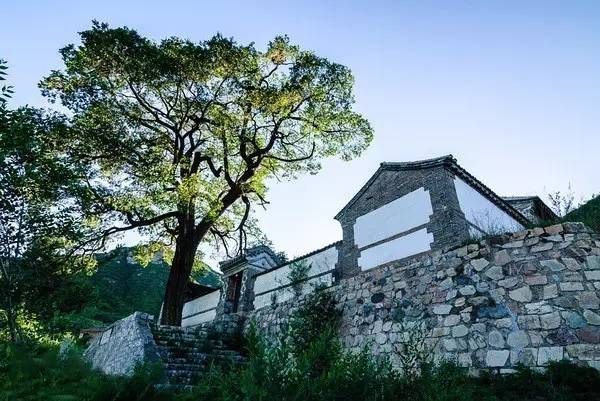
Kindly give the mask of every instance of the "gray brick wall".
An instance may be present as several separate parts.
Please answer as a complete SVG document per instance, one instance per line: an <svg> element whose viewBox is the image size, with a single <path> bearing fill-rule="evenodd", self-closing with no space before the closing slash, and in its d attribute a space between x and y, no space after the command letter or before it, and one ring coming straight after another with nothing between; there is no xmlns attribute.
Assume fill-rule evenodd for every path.
<svg viewBox="0 0 600 401"><path fill-rule="evenodd" d="M358 249L355 245L353 228L357 218L422 187L429 192L432 203L433 213L427 226L427 231L433 234L434 240L432 248L437 249L461 244L469 238L468 228L464 215L461 211L453 182L454 174L442 166L425 169L393 171L394 170L384 170L364 193L349 207L340 214L337 218L342 227L343 241L340 247L340 255L336 269L336 277L341 278L348 278L361 272L357 262L359 254Z"/></svg>

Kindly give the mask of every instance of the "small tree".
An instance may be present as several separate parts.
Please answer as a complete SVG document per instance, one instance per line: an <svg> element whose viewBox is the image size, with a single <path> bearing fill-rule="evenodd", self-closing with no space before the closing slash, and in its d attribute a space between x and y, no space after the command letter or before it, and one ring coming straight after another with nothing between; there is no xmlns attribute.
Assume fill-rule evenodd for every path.
<svg viewBox="0 0 600 401"><path fill-rule="evenodd" d="M73 113L73 135L64 142L70 156L78 163L87 163L91 166L85 179L89 190L81 197L89 216L96 219L100 234L86 243L101 247L110 235L134 229L142 230L153 246L163 246L173 250L170 274L164 300L162 324L180 325L185 291L200 243L212 240L229 249L241 250L255 227L250 216L251 204L266 204L266 183L269 178L292 178L303 172L317 173L322 157L338 155L347 160L357 155L370 143L373 134L369 123L353 110L353 76L347 68L292 45L286 37L276 37L263 52L251 45L241 45L220 35L199 43L172 37L156 43L127 28L110 29L107 25L94 22L92 29L81 33L82 45L69 45L61 50L66 70L53 72L41 83L45 94L61 100Z"/></svg>
<svg viewBox="0 0 600 401"><path fill-rule="evenodd" d="M575 200L575 196L570 183L566 192L557 191L548 194L548 196L550 203L552 209L558 216L563 217L576 208Z"/></svg>
<svg viewBox="0 0 600 401"><path fill-rule="evenodd" d="M290 264L288 273L287 278L291 285L293 291L296 296L300 296L302 293L304 282L308 277L308 272L310 271L311 265L305 260L300 260Z"/></svg>

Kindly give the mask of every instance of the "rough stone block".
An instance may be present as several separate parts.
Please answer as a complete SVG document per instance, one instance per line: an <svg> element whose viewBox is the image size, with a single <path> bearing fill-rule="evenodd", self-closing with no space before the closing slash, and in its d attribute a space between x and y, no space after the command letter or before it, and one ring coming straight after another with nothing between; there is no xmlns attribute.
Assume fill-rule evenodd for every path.
<svg viewBox="0 0 600 401"><path fill-rule="evenodd" d="M545 300L552 299L558 297L558 286L555 284L552 284L544 286L543 291L543 299Z"/></svg>
<svg viewBox="0 0 600 401"><path fill-rule="evenodd" d="M563 311L561 314L570 328L581 328L587 326L587 322L586 321L582 316L575 312L571 311Z"/></svg>
<svg viewBox="0 0 600 401"><path fill-rule="evenodd" d="M553 272L559 272L566 269L565 265L558 261L554 259L548 259L550 260L546 260L540 261L541 266L542 266L549 269Z"/></svg>
<svg viewBox="0 0 600 401"><path fill-rule="evenodd" d="M476 289L475 286L471 285L467 285L460 288L459 289L460 294L466 296L470 295L474 295L476 293Z"/></svg>
<svg viewBox="0 0 600 401"><path fill-rule="evenodd" d="M559 286L562 291L583 291L584 289L582 283L578 282L563 282L559 283Z"/></svg>
<svg viewBox="0 0 600 401"><path fill-rule="evenodd" d="M563 226L562 224L557 224L551 226L545 227L544 231L548 234L551 235L562 233L564 231Z"/></svg>
<svg viewBox="0 0 600 401"><path fill-rule="evenodd" d="M492 266L486 271L485 275L489 278L493 280L499 280L503 278L504 276L503 270L501 266Z"/></svg>
<svg viewBox="0 0 600 401"><path fill-rule="evenodd" d="M529 337L525 331L514 331L509 333L507 340L508 345L512 348L523 348L529 345Z"/></svg>
<svg viewBox="0 0 600 401"><path fill-rule="evenodd" d="M546 276L544 275L532 275L530 276L525 276L525 282L530 285L543 285L547 284L548 281Z"/></svg>
<svg viewBox="0 0 600 401"><path fill-rule="evenodd" d="M539 316L535 315L520 315L522 316L517 316L517 321L519 328L527 330L531 330L540 329L541 325Z"/></svg>
<svg viewBox="0 0 600 401"><path fill-rule="evenodd" d="M546 330L554 329L560 327L561 317L558 311L553 313L545 314L540 316L540 319L541 327Z"/></svg>
<svg viewBox="0 0 600 401"><path fill-rule="evenodd" d="M498 285L501 287L506 288L511 288L515 286L519 283L519 277L515 276L513 276L498 281Z"/></svg>
<svg viewBox="0 0 600 401"><path fill-rule="evenodd" d="M584 273L587 280L596 281L600 281L600 270L585 270Z"/></svg>
<svg viewBox="0 0 600 401"><path fill-rule="evenodd" d="M468 328L464 325L457 325L459 326L454 326L452 329L452 336L455 338L463 337L467 335L469 332Z"/></svg>
<svg viewBox="0 0 600 401"><path fill-rule="evenodd" d="M464 367L471 367L473 364L472 357L470 353L460 353L458 356L457 362L459 366Z"/></svg>
<svg viewBox="0 0 600 401"><path fill-rule="evenodd" d="M546 366L549 362L554 361L559 361L563 359L563 347L540 347L538 350L538 366Z"/></svg>
<svg viewBox="0 0 600 401"><path fill-rule="evenodd" d="M523 286L523 287L513 290L509 292L509 297L514 300L518 302L530 302L532 299L532 294L531 290L529 286Z"/></svg>
<svg viewBox="0 0 600 401"><path fill-rule="evenodd" d="M512 365L522 364L522 365L531 367L537 365L538 351L536 348L525 348L523 349L517 349L511 350L510 359Z"/></svg>
<svg viewBox="0 0 600 401"><path fill-rule="evenodd" d="M599 326L600 324L600 315L590 310L584 310L583 315L587 322L592 325Z"/></svg>
<svg viewBox="0 0 600 401"><path fill-rule="evenodd" d="M581 308L588 309L598 309L600 306L600 297L599 299L595 292L591 291L587 291L579 294L578 299L579 304Z"/></svg>
<svg viewBox="0 0 600 401"><path fill-rule="evenodd" d="M442 343L444 349L449 352L452 352L457 350L457 345L456 340L452 339L444 339Z"/></svg>
<svg viewBox="0 0 600 401"><path fill-rule="evenodd" d="M444 326L453 326L459 323L460 321L460 316L456 314L452 314L447 316L446 317L444 320Z"/></svg>
<svg viewBox="0 0 600 401"><path fill-rule="evenodd" d="M493 329L495 330L491 330L488 334L488 343L491 347L498 348L504 348L505 344L505 342L504 337L500 331Z"/></svg>
<svg viewBox="0 0 600 401"><path fill-rule="evenodd" d="M511 259L510 255L507 250L501 250L494 255L494 263L499 266L503 266L511 261Z"/></svg>
<svg viewBox="0 0 600 401"><path fill-rule="evenodd" d="M510 354L509 350L491 350L487 352L485 362L486 362L486 366L491 367L501 367L505 366Z"/></svg>
<svg viewBox="0 0 600 401"><path fill-rule="evenodd" d="M586 257L585 268L591 270L600 270L600 255L590 255Z"/></svg>
<svg viewBox="0 0 600 401"><path fill-rule="evenodd" d="M531 252L534 253L546 251L548 251L552 249L554 245L552 242L548 242L546 243L542 243L538 245L536 245L531 248Z"/></svg>
<svg viewBox="0 0 600 401"><path fill-rule="evenodd" d="M478 272L482 270L488 266L490 262L485 259L481 258L478 259L475 259L470 262L470 263L474 270L478 271Z"/></svg>
<svg viewBox="0 0 600 401"><path fill-rule="evenodd" d="M577 358L581 360L600 360L600 345L584 344L573 344L565 347L565 349L568 355L574 358Z"/></svg>

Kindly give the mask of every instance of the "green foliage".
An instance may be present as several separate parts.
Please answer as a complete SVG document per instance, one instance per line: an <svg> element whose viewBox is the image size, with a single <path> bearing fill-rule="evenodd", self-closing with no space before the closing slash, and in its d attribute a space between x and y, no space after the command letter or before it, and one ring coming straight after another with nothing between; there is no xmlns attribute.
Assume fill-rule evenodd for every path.
<svg viewBox="0 0 600 401"><path fill-rule="evenodd" d="M173 253L172 274L176 279L166 292L163 323L179 324L182 298L176 294L185 286L199 243L221 244L226 249L242 250L249 239L260 234L251 213L253 204L266 205L267 179L272 178L294 178L302 173L317 173L322 158L337 156L347 160L360 154L372 140L372 130L367 120L354 111L353 76L348 68L301 49L283 36L274 38L263 52L220 35L199 43L172 37L156 43L127 27L114 29L95 21L92 28L81 33L81 46L70 45L60 50L66 69L53 72L42 81L43 92L53 100L58 100L73 113L72 128L59 140L70 160L89 167L82 175L87 186L78 197L88 220L96 222L97 236L86 243L102 247L106 238L135 228L147 236L153 248L160 247Z"/></svg>
<svg viewBox="0 0 600 401"><path fill-rule="evenodd" d="M308 296L305 302L301 304L298 310L293 313L289 321L289 329L287 335L289 339L290 346L294 349L294 353L298 355L308 349L310 344L320 341L329 340L333 347L337 347L337 340L335 335L341 318L341 314L331 293L323 290L317 290Z"/></svg>
<svg viewBox="0 0 600 401"><path fill-rule="evenodd" d="M77 217L81 212L74 200L76 194L80 188L75 177L79 174L80 168L67 162L51 137L64 135L67 127L63 116L27 107L8 109L5 102L9 89L3 90L0 103L0 331L7 329L13 341L23 340L23 333L18 323L20 313L42 314L48 312L49 302L54 298L53 289L59 288L69 275L88 268L91 260L84 258L69 258L70 250L86 230ZM4 79L4 65L0 61L0 78Z"/></svg>
<svg viewBox="0 0 600 401"><path fill-rule="evenodd" d="M97 268L93 275L80 275L72 277L70 281L57 290L55 295L63 300L60 304L53 304L54 314L47 321L46 326L50 332L78 332L82 329L109 324L138 311L158 316L169 273L169 266L163 259L155 258L143 266L133 257L135 248L119 247L107 253L97 255ZM197 273L192 278L200 284L216 287L220 287L220 278L218 274L207 268Z"/></svg>
<svg viewBox="0 0 600 401"><path fill-rule="evenodd" d="M3 108L7 100L12 97L13 90L12 86L3 84L0 88L0 108ZM7 71L6 61L0 58L0 82L6 80Z"/></svg>
<svg viewBox="0 0 600 401"><path fill-rule="evenodd" d="M111 377L92 370L81 359L78 350L72 348L61 354L56 346L47 346L29 347L0 344L0 401L18 400L27 401L73 401L88 400L92 401L169 400L173 399L172 394L162 393L154 389L154 385L160 377L161 372L158 366L139 368L131 378Z"/></svg>
<svg viewBox="0 0 600 401"><path fill-rule="evenodd" d="M289 265L289 272L287 278L291 284L292 289L296 296L301 296L304 282L308 277L308 273L311 267L311 264L304 260L300 260L293 263Z"/></svg>
<svg viewBox="0 0 600 401"><path fill-rule="evenodd" d="M600 232L600 196L596 196L574 210L570 212L564 216L563 221L581 222L598 232Z"/></svg>

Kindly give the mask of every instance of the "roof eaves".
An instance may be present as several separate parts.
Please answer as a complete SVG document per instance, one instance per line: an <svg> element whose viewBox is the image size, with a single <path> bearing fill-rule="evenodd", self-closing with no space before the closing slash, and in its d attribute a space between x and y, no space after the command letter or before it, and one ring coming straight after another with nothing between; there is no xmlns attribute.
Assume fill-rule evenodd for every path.
<svg viewBox="0 0 600 401"><path fill-rule="evenodd" d="M528 226L531 222L522 214L513 207L505 200L467 171L454 160L452 164L448 166L451 171L465 180L483 195L489 199L499 207L502 209L524 226Z"/></svg>
<svg viewBox="0 0 600 401"><path fill-rule="evenodd" d="M410 162L382 162L377 170L361 188L341 210L335 215L334 219L338 220L340 216L362 196L383 171L390 171L413 170L430 168L439 166L448 165L456 161L451 154L448 154L440 157Z"/></svg>
<svg viewBox="0 0 600 401"><path fill-rule="evenodd" d="M280 268L284 266L289 265L298 261L306 258L321 252L329 248L340 245L343 242L340 240L333 243L327 245L305 254L297 257L266 270L259 272L254 277L262 275Z"/></svg>

